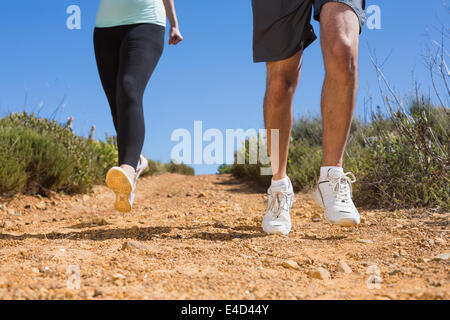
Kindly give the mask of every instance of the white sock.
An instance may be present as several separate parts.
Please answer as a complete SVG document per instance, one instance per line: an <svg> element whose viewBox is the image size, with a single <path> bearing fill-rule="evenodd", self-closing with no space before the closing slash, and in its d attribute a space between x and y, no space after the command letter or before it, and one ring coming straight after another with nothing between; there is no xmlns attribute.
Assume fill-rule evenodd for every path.
<svg viewBox="0 0 450 320"><path fill-rule="evenodd" d="M271 186L273 187L288 186L289 184L289 179L286 175L286 177L280 180L275 180L272 178Z"/></svg>
<svg viewBox="0 0 450 320"><path fill-rule="evenodd" d="M320 168L320 177L322 178L326 178L328 175L328 171L332 169L336 169L343 173L344 173L343 169L342 167L332 166L325 166Z"/></svg>

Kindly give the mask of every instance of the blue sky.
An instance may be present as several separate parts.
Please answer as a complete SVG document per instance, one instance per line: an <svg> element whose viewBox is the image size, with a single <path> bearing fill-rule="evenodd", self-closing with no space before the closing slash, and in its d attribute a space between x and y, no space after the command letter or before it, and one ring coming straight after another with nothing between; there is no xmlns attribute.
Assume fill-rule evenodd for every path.
<svg viewBox="0 0 450 320"><path fill-rule="evenodd" d="M175 143L170 140L171 133L179 127L193 131L194 120L202 120L204 129L216 128L221 130L239 128L263 128L262 102L265 86L265 65L252 63L252 17L250 0L175 0L185 41L177 47L166 46L164 54L148 86L144 100L147 129L144 154L152 159L167 162ZM108 106L97 73L92 42L92 33L99 0L13 0L0 3L0 24L2 32L2 48L0 52L0 117L12 111L39 110L41 116L51 116L59 104L63 106L56 115L57 120L64 121L70 116L74 117L74 129L78 134L87 135L92 124L97 126L96 137L103 140L105 132L114 133ZM443 0L417 1L368 0L368 5L378 5L381 9L381 30L364 29L361 38L360 69L360 89L356 113L363 113L363 101L372 95L376 103L380 101L375 73L368 54L373 51L380 61L389 58L384 65L384 71L396 89L406 94L412 86L414 75L420 83L422 90L428 92L431 84L422 60L428 41L427 33L437 34L432 29L449 17ZM317 40L305 53L303 72L294 105L294 115L319 115L320 95L324 72L319 43ZM66 7L75 4L81 8L81 30L68 30ZM216 173L217 165L194 166L198 174ZM319 35L319 25L314 22L315 31Z"/></svg>

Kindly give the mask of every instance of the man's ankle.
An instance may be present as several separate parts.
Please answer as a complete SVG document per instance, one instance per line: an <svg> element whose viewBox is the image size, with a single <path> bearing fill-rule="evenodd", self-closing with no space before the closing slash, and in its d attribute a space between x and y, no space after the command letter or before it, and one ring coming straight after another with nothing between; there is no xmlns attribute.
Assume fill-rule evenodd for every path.
<svg viewBox="0 0 450 320"><path fill-rule="evenodd" d="M287 174L285 173L283 174L274 174L272 178L272 181L278 181L283 179L287 177Z"/></svg>
<svg viewBox="0 0 450 320"><path fill-rule="evenodd" d="M281 179L278 179L272 178L271 185L271 187L278 187L285 186L289 186L289 180L288 176L285 175L285 177Z"/></svg>

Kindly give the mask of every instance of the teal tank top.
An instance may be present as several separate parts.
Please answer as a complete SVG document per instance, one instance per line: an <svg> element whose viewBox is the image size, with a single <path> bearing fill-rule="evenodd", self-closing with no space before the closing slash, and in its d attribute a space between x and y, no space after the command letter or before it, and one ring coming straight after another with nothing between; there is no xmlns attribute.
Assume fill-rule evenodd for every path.
<svg viewBox="0 0 450 320"><path fill-rule="evenodd" d="M149 23L166 26L166 14L163 0L101 0L96 19L96 27L102 28L141 23Z"/></svg>

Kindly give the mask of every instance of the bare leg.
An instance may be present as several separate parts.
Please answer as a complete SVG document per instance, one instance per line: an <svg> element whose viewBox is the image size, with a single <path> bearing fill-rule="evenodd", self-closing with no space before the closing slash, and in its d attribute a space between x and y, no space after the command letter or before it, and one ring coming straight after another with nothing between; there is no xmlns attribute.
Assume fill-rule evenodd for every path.
<svg viewBox="0 0 450 320"><path fill-rule="evenodd" d="M323 144L323 155L322 166L342 166L343 157L349 134L355 106L358 86L358 60L359 32L360 28L358 19L354 11L348 6L342 3L330 2L324 5L321 12L321 41L326 73L322 94Z"/></svg>
<svg viewBox="0 0 450 320"><path fill-rule="evenodd" d="M293 122L293 99L298 84L301 71L302 57L302 52L300 51L292 57L281 61L267 63L267 87L264 102L264 119L267 132L268 146L269 154L271 149L271 129L279 129L279 148L278 157L271 155L271 159L273 171L273 179L278 180L283 179L286 175L286 170L290 138Z"/></svg>

